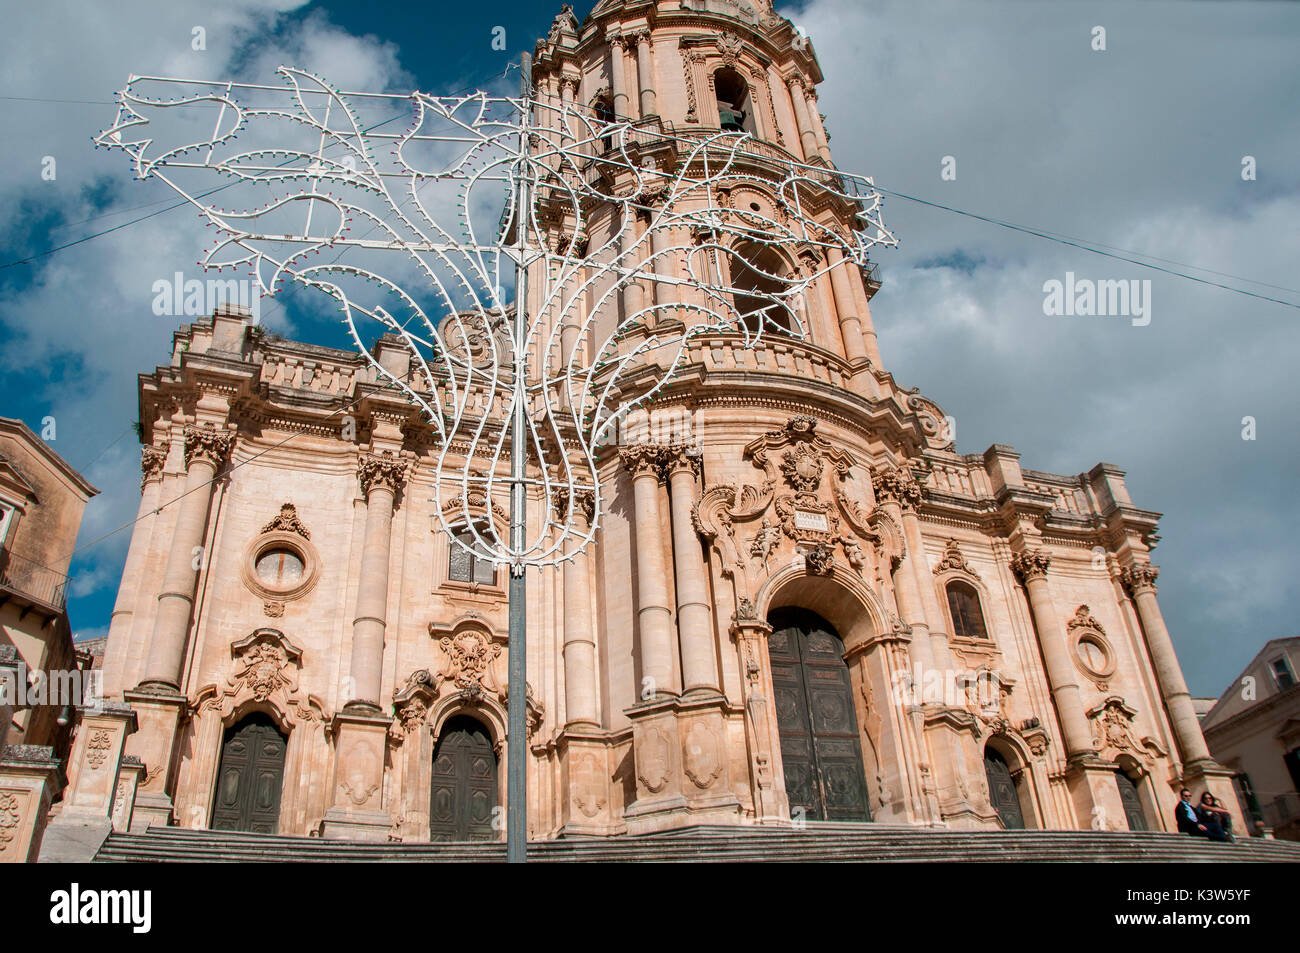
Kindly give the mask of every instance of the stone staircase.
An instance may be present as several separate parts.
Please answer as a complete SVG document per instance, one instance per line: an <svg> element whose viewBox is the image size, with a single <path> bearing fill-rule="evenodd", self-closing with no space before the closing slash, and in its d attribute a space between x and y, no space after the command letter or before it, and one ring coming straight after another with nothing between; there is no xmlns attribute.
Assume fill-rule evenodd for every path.
<svg viewBox="0 0 1300 953"><path fill-rule="evenodd" d="M565 839L529 843L529 862L740 862L744 861L813 862L968 861L981 862L1300 862L1300 843L1255 839L1220 844L1169 833L1105 833L1078 831L971 832L864 824L810 823L805 830L746 827L702 826L651 836ZM500 862L505 860L504 843L360 843L314 838L152 827L143 834L111 834L96 856L96 862Z"/></svg>

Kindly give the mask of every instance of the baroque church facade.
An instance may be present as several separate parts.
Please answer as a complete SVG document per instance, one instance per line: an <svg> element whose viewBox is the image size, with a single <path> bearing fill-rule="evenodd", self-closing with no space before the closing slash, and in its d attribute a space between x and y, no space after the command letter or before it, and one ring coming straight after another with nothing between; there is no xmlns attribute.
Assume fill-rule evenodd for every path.
<svg viewBox="0 0 1300 953"><path fill-rule="evenodd" d="M640 833L702 824L795 825L822 820L972 828L1168 830L1180 786L1207 787L1237 811L1229 774L1210 758L1159 607L1151 555L1159 516L1130 500L1121 470L1105 462L1078 476L1027 470L1011 446L958 454L941 408L884 369L869 304L879 285L871 271L790 248L781 267L817 272L803 338L717 334L692 339L679 372L637 426L630 422L597 461L606 505L593 546L571 563L527 574L527 698L506 696L507 571L451 545L433 509L431 433L413 406L382 383L364 355L268 337L236 308L179 329L169 364L139 378L143 491L103 661L107 709L95 726L117 745L114 826L175 825L373 840L502 838L508 705L527 705L527 812L530 837ZM579 104L676 132L658 144L663 162L691 133L743 128L753 137L736 158L759 180L771 155L833 169L816 90L822 76L810 43L762 0L603 0L582 24L566 8L537 47L532 79L541 102ZM390 375L412 374L401 343L381 338L372 353ZM74 800L90 776L85 724L70 769ZM620 306L631 314L655 291L629 281ZM854 211L829 201L815 213L848 229ZM485 511L506 502L483 498L446 504ZM557 220L550 242L572 241Z"/></svg>

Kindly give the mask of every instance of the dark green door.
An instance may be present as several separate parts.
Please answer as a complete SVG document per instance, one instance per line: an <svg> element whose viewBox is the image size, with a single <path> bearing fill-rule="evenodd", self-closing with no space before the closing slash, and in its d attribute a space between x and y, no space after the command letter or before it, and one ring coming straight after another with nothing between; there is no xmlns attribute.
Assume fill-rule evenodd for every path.
<svg viewBox="0 0 1300 953"><path fill-rule="evenodd" d="M849 673L843 659L844 646L832 627L819 616L802 610L776 612L769 621L773 628L769 643L780 744L787 792L792 814L813 820L870 821L866 783Z"/></svg>
<svg viewBox="0 0 1300 953"><path fill-rule="evenodd" d="M497 762L488 733L481 723L471 717L457 716L448 720L440 735L433 759L430 822L431 841L497 840L492 824L494 810L497 805Z"/></svg>
<svg viewBox="0 0 1300 953"><path fill-rule="evenodd" d="M287 739L278 729L270 717L262 713L253 713L226 731L221 755L211 829L271 833L277 833L282 791Z"/></svg>
<svg viewBox="0 0 1300 953"><path fill-rule="evenodd" d="M1133 831L1148 831L1145 815L1141 805L1140 797L1135 783L1123 770L1115 772L1121 801L1123 806L1129 829Z"/></svg>
<svg viewBox="0 0 1300 953"><path fill-rule="evenodd" d="M984 754L984 761L990 801L997 813L1005 829L1024 829L1025 826L1017 789L1008 764L1000 753L986 746Z"/></svg>

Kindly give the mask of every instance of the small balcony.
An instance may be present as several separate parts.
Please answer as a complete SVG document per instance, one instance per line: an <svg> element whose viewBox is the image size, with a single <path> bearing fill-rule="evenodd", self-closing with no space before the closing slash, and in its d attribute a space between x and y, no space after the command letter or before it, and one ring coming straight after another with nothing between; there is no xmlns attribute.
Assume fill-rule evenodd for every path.
<svg viewBox="0 0 1300 953"><path fill-rule="evenodd" d="M16 597L30 606L58 615L65 611L68 576L9 550L0 550L0 603Z"/></svg>

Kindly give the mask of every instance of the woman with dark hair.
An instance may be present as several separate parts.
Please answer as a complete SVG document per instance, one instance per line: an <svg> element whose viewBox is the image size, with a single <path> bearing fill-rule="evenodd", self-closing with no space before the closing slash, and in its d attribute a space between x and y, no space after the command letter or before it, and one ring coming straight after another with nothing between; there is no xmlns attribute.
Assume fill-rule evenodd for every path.
<svg viewBox="0 0 1300 953"><path fill-rule="evenodd" d="M1198 820L1206 829L1208 838L1215 841L1226 842L1231 840L1230 835L1224 829L1224 816L1228 813L1221 808L1215 806L1213 795L1207 791L1202 794L1196 810Z"/></svg>
<svg viewBox="0 0 1300 953"><path fill-rule="evenodd" d="M1206 811L1213 812L1223 833L1225 841L1234 841L1232 831L1232 817L1230 812L1226 810L1218 799L1207 791L1202 796L1199 811Z"/></svg>

